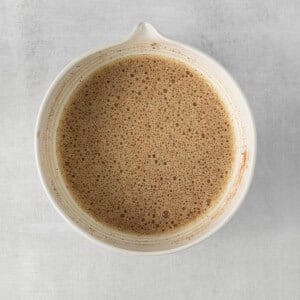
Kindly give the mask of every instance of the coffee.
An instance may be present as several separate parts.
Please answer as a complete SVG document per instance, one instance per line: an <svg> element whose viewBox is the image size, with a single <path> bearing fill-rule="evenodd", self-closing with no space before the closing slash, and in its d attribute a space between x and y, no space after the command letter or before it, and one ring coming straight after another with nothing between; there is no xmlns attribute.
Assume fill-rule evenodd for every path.
<svg viewBox="0 0 300 300"><path fill-rule="evenodd" d="M125 232L132 232L145 235L162 233L179 228L205 215L218 201L227 185L233 169L235 139L233 127L230 116L221 98L207 79L197 71L180 61L155 55L140 55L119 59L97 70L78 85L66 105L58 126L56 147L60 171L68 189L80 207L97 221Z"/></svg>

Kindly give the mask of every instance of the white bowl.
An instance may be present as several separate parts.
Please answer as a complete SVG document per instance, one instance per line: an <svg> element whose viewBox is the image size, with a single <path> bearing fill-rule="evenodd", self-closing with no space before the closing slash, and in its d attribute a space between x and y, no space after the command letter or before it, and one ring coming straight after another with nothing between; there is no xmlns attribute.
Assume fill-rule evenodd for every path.
<svg viewBox="0 0 300 300"><path fill-rule="evenodd" d="M37 121L35 137L35 151L37 164L41 180L45 190L54 205L64 218L82 233L100 244L124 251L145 254L156 254L169 253L183 249L203 240L215 232L229 220L241 203L248 189L254 169L256 148L256 138L254 122L245 98L237 84L227 72L216 61L199 51L163 37L149 23L140 23L126 42L107 48L91 51L76 59L64 68L51 85L46 94L40 109ZM67 189L58 168L55 139L58 123L65 104L80 80L84 79L96 69L118 58L137 54L157 54L177 59L197 69L208 78L223 98L232 116L237 137L236 150L236 158L233 175L223 195L216 205L203 217L176 231L159 235L145 236L125 233L99 223L81 209L74 200Z"/></svg>

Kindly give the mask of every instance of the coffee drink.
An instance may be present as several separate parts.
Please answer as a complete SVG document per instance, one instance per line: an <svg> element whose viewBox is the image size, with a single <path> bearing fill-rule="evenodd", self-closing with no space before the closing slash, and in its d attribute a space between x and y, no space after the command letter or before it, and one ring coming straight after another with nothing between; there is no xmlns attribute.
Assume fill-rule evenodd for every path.
<svg viewBox="0 0 300 300"><path fill-rule="evenodd" d="M145 235L165 233L180 228L204 216L220 199L231 177L235 158L235 135L231 118L227 108L220 96L206 77L191 67L177 60L155 55L137 55L119 59L97 70L79 84L68 101L61 116L57 132L56 150L61 174L68 189L79 206L97 221L122 231Z"/></svg>

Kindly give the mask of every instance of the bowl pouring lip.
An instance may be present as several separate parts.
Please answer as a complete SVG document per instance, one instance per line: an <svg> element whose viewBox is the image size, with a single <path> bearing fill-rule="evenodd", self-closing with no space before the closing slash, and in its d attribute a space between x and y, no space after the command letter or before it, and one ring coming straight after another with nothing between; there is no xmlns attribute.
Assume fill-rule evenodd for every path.
<svg viewBox="0 0 300 300"><path fill-rule="evenodd" d="M247 100L242 91L237 83L222 65L210 56L195 48L167 38L162 35L149 23L145 22L141 22L135 27L133 31L125 41L105 46L100 47L87 51L70 62L61 70L49 87L44 97L40 106L35 127L34 140L34 145L35 159L40 180L43 187L48 197L55 208L58 212L72 227L90 240L105 248L114 250L118 252L141 255L156 255L169 254L189 248L195 245L211 236L228 222L237 211L243 202L251 184L253 177L255 167L257 146L257 136L255 124L252 112L250 108ZM46 107L53 92L61 80L74 66L87 57L102 50L110 48L114 46L144 41L153 41L157 40L166 41L187 49L205 58L219 68L222 72L231 82L240 95L241 100L244 104L246 108L250 122L250 126L253 136L253 142L250 151L252 157L251 162L247 167L248 177L242 188L242 192L239 196L237 204L227 215L205 234L185 243L184 245L173 247L169 249L157 250L149 251L128 249L119 247L97 238L85 230L78 224L60 208L50 187L47 183L46 177L42 165L41 154L39 150L41 141L40 140L39 134Z"/></svg>

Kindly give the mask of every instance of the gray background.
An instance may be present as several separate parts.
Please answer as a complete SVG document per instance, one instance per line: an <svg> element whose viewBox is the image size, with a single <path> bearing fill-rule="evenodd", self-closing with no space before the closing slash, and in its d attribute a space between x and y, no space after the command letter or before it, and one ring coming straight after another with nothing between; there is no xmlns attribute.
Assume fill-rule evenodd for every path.
<svg viewBox="0 0 300 300"><path fill-rule="evenodd" d="M300 102L299 98L300 70L300 1L196 1L131 1L127 0L93 1L80 0L28 1L0 1L0 173L0 299L300 299L300 173ZM74 231L56 212L45 195L38 178L34 159L33 136L37 113L45 92L56 75L70 60L90 49L124 39L139 21L149 21L167 36L201 49L222 63L240 84L248 99L256 120L258 135L258 155L254 180L245 202L231 222L205 242L185 251L166 256L142 257L116 253L100 248Z"/></svg>

